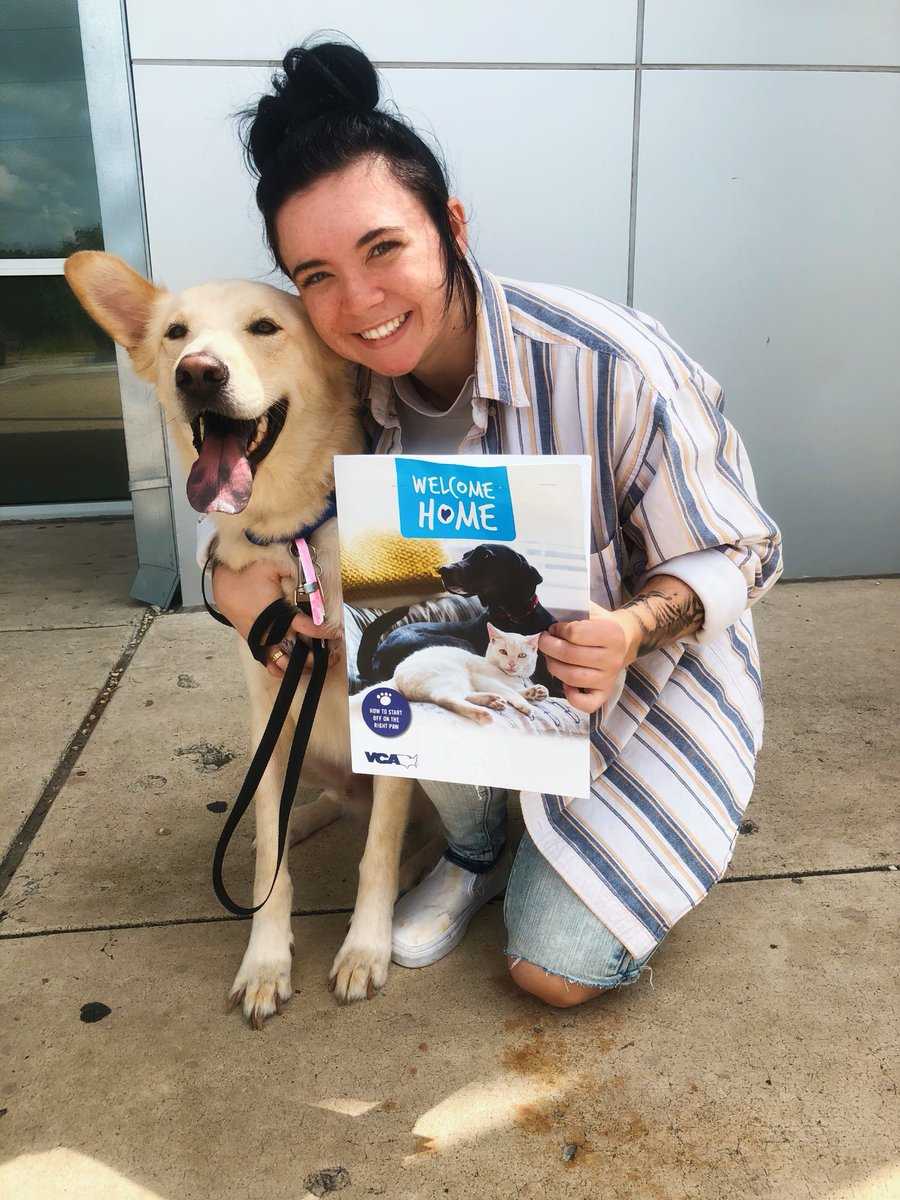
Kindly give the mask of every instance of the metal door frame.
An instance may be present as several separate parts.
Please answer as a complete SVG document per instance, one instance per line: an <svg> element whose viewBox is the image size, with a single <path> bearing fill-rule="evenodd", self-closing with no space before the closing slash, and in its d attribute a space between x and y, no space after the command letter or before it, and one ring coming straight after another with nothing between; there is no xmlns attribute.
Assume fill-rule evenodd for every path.
<svg viewBox="0 0 900 1200"><path fill-rule="evenodd" d="M151 271L125 0L78 0L78 11L104 243L106 250L120 257L148 278ZM162 413L151 388L135 375L126 352L117 346L116 353L139 568L130 591L133 598L165 608L171 604L179 582L177 551L168 451Z"/></svg>

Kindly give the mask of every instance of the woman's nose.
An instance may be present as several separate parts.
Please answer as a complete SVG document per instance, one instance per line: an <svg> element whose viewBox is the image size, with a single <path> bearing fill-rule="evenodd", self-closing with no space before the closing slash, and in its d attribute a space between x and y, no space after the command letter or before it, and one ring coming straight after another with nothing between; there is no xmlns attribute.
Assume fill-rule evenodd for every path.
<svg viewBox="0 0 900 1200"><path fill-rule="evenodd" d="M384 289L371 279L366 278L365 273L348 277L344 282L342 299L345 312L351 317L364 317L375 308L384 302L385 294Z"/></svg>

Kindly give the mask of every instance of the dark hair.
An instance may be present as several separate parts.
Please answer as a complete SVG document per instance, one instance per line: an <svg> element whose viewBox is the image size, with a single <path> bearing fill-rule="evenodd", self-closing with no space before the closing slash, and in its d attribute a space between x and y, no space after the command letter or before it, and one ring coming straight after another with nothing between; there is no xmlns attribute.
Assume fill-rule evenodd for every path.
<svg viewBox="0 0 900 1200"><path fill-rule="evenodd" d="M281 205L291 196L325 176L368 156L383 157L395 179L418 198L438 232L444 262L445 308L449 308L455 294L460 295L467 324L473 320L475 288L469 264L455 241L448 210L449 191L445 166L412 127L402 119L379 110L379 79L371 62L362 51L346 42L308 42L289 50L283 60L283 75L272 76L273 94L264 95L255 107L241 113L241 134L248 166L257 177L256 201L264 219L268 244L280 268L289 275L276 241L275 220Z"/></svg>

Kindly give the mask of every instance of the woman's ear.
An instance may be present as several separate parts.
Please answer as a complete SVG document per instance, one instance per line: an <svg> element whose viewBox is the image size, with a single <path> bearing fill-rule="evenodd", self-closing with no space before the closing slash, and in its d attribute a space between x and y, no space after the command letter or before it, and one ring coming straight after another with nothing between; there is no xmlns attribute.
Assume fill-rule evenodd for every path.
<svg viewBox="0 0 900 1200"><path fill-rule="evenodd" d="M451 197L448 201L448 211L451 229L462 254L466 252L468 248L467 220L463 203L456 197Z"/></svg>

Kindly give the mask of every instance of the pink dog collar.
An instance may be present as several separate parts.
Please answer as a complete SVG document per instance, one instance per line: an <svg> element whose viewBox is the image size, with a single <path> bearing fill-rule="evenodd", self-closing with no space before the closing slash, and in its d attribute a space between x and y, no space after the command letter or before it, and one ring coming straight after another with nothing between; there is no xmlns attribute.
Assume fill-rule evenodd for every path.
<svg viewBox="0 0 900 1200"><path fill-rule="evenodd" d="M302 576L302 581L298 578L298 584L295 593L295 605L300 606L304 600L308 600L314 625L323 625L325 619L324 600L321 587L309 546L305 538L296 538L293 543L298 561L298 577Z"/></svg>

